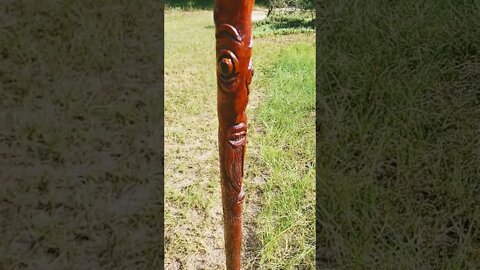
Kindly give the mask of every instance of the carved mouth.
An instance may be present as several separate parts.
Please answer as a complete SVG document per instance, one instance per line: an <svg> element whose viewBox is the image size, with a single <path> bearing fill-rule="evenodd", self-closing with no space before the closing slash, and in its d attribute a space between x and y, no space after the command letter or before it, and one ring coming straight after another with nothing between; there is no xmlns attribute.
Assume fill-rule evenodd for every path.
<svg viewBox="0 0 480 270"><path fill-rule="evenodd" d="M235 148L245 144L247 131L246 130L246 126L244 123L240 123L230 128L228 134L228 140L231 146Z"/></svg>

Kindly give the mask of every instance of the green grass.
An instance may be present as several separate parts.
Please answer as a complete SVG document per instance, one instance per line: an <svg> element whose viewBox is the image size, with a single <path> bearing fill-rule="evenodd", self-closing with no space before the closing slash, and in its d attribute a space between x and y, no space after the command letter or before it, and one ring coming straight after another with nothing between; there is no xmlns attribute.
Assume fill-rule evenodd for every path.
<svg viewBox="0 0 480 270"><path fill-rule="evenodd" d="M282 13L278 14L273 14L268 17L264 20L259 21L254 23L255 28L254 37L263 37L271 35L286 35L304 33L315 33L315 24L314 13L308 12L297 12L293 13L287 14Z"/></svg>
<svg viewBox="0 0 480 270"><path fill-rule="evenodd" d="M214 4L215 0L166 0L165 5L167 9L173 9L190 10L190 11L202 9L213 9ZM256 6L266 7L267 5L267 0L256 0L255 3Z"/></svg>
<svg viewBox="0 0 480 270"><path fill-rule="evenodd" d="M318 41L317 82L319 101L317 113L319 117L317 198L319 267L325 269L473 269L480 264L480 211L478 206L480 202L480 141L479 137L480 109L480 34L479 1L424 1L416 3L377 1L337 1L321 2L318 17Z"/></svg>
<svg viewBox="0 0 480 270"><path fill-rule="evenodd" d="M246 198L244 210L245 254L243 258L243 269L288 269L302 264L303 269L313 269L314 261L314 125L314 35L310 34L280 35L254 39L253 59L255 70L247 113L249 117L249 134L246 160L245 179ZM218 161L217 134L218 125L216 106L215 43L212 10L183 11L179 9L171 9L166 12L165 27L165 137L165 202L166 266L172 269L224 269L223 230ZM286 131L267 119L301 119ZM287 162L290 168L281 168L289 158L298 158L294 163ZM282 134L294 136L288 140L275 140ZM286 98L289 102L279 103L275 96ZM292 185L283 185L283 173ZM290 207L295 207L295 211L284 211L285 203ZM280 197L277 191L281 188L284 193ZM305 145L302 135L310 142ZM307 83L300 88L294 84ZM286 254L292 258L286 259L281 256ZM296 172L295 167L304 168ZM305 163L310 167L304 170ZM286 148L283 153L279 147ZM285 82L285 91L281 91Z"/></svg>
<svg viewBox="0 0 480 270"><path fill-rule="evenodd" d="M104 1L0 1L0 8L0 127L0 177L2 184L0 191L0 269L159 269L163 259L162 240L162 215L163 207L161 179L163 154L161 149L162 127L161 61L163 25L158 17L163 11L162 4L154 1L133 4L129 1L108 0Z"/></svg>
<svg viewBox="0 0 480 270"><path fill-rule="evenodd" d="M209 9L213 8L214 2L214 0L166 0L165 2L167 10L168 9L175 9L188 10Z"/></svg>
<svg viewBox="0 0 480 270"><path fill-rule="evenodd" d="M266 99L259 107L256 117L258 122L264 127L263 133L259 138L261 159L265 162L269 172L269 176L263 189L262 209L259 215L258 228L262 243L261 260L265 269L314 269L315 243L314 187L315 167L315 99L315 43L302 43L288 46L279 52L279 56L266 71L267 82L265 86L267 90Z"/></svg>

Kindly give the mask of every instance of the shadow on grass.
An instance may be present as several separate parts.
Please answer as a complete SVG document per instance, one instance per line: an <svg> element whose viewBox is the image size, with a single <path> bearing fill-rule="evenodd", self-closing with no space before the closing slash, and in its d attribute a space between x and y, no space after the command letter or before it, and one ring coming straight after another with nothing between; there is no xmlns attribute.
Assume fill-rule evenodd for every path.
<svg viewBox="0 0 480 270"><path fill-rule="evenodd" d="M261 251L262 244L258 234L256 231L256 224L245 224L244 229L244 239L245 247L244 245L245 252L244 259L248 266L247 269L258 269L260 265L260 259L258 255ZM253 219L255 221L258 216L258 212Z"/></svg>
<svg viewBox="0 0 480 270"><path fill-rule="evenodd" d="M167 8L178 8L187 10L196 9L213 9L215 0L165 0L165 4ZM267 0L256 0L255 2L255 6L266 8L268 5Z"/></svg>
<svg viewBox="0 0 480 270"><path fill-rule="evenodd" d="M213 9L214 4L214 0L166 0L165 4L167 8L177 8L189 10L192 9Z"/></svg>
<svg viewBox="0 0 480 270"><path fill-rule="evenodd" d="M315 27L315 21L314 19L308 20L302 18L280 17L275 17L271 19L268 19L267 23L270 25L270 28L275 29L282 29L301 28L309 28L314 29Z"/></svg>
<svg viewBox="0 0 480 270"><path fill-rule="evenodd" d="M254 23L254 32L257 37L265 36L269 35L305 33L308 32L315 32L315 19L307 14L298 14L294 15L279 15L271 16L264 20Z"/></svg>

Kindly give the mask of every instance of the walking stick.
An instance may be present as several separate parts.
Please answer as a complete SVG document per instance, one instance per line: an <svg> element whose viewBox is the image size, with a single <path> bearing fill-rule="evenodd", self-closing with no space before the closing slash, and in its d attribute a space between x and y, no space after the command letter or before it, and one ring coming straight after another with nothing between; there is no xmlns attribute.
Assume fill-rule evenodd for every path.
<svg viewBox="0 0 480 270"><path fill-rule="evenodd" d="M253 74L253 70L251 58L252 50L252 26L251 17L254 0L215 0L215 8L214 12L217 66L217 105L219 125L218 135L223 213L226 262L227 270L241 270L242 224L242 218L243 202L245 197L242 184L245 153L246 149L247 119L245 112L248 101L249 87Z"/></svg>

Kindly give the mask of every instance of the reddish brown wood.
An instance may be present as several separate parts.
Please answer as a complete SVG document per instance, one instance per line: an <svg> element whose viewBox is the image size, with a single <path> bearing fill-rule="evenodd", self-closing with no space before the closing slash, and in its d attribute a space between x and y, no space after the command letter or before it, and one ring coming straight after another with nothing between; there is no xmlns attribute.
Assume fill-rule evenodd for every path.
<svg viewBox="0 0 480 270"><path fill-rule="evenodd" d="M252 51L252 26L251 17L254 0L215 0L214 18L216 31L217 85L217 103L219 126L219 152L223 211L226 264L228 270L236 270L241 269L242 221L243 202L245 197L243 189L244 162L246 147L247 125L246 107L248 102L249 87L253 74L253 68L251 59Z"/></svg>

